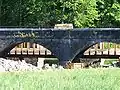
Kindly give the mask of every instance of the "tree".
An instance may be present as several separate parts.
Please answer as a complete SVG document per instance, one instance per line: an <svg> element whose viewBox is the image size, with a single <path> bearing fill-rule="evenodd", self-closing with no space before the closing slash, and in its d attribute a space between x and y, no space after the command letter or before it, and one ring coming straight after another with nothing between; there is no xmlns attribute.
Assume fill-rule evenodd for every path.
<svg viewBox="0 0 120 90"><path fill-rule="evenodd" d="M2 26L30 26L49 27L53 27L55 24L60 23L71 23L75 26L74 27L82 28L87 27L119 27L120 21L120 4L119 0L1 0L0 3L0 22Z"/></svg>
<svg viewBox="0 0 120 90"><path fill-rule="evenodd" d="M97 25L95 26L100 27L119 27L120 21L120 3L118 1L112 0L99 0L97 3L98 7L97 5L98 10L100 17L99 15L99 20L97 21Z"/></svg>
<svg viewBox="0 0 120 90"><path fill-rule="evenodd" d="M66 0L68 1L64 0L56 0L58 1L53 0L49 1L50 0L41 1L37 0L33 0L32 4L33 5L29 7L31 15L30 17L34 17L30 19L36 19L36 24L44 26L53 26L57 23L63 23L61 22L68 23L73 23L75 27L95 27L94 20L96 20L98 16L98 11L96 9L96 0ZM33 21L35 21L33 20L31 20Z"/></svg>
<svg viewBox="0 0 120 90"><path fill-rule="evenodd" d="M5 26L32 26L49 27L54 26L55 24L64 22L65 23L73 23L75 27L95 27L94 21L96 20L98 16L98 12L96 9L96 0L60 0L4 0L3 4L2 17L2 25Z"/></svg>
<svg viewBox="0 0 120 90"><path fill-rule="evenodd" d="M2 11L1 13L2 9L2 0L0 0L0 24L1 26L1 21Z"/></svg>
<svg viewBox="0 0 120 90"><path fill-rule="evenodd" d="M67 5L69 9L72 9L72 13L71 11L72 14L68 15L71 16L75 16L72 18L72 17L70 18L73 19L73 22L76 27L95 27L94 21L97 20L98 16L98 12L96 8L96 4L97 6L96 1L97 0L74 0L74 2L66 2L66 6Z"/></svg>

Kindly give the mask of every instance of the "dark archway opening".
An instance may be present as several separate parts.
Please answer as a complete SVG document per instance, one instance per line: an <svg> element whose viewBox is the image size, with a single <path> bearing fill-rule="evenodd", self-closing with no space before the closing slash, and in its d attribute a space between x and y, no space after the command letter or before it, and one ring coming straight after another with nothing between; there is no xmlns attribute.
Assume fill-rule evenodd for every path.
<svg viewBox="0 0 120 90"><path fill-rule="evenodd" d="M57 57L48 49L41 45L34 43L27 42L24 42L20 43L14 44L8 47L7 48L5 51L7 54L6 53L5 58L17 61L18 60L23 61L21 60L25 60L27 64L28 63L29 63L35 66L40 66L45 64L48 63L49 65L56 64L58 65L59 61Z"/></svg>
<svg viewBox="0 0 120 90"><path fill-rule="evenodd" d="M93 44L93 45L88 47L77 55L75 58L76 59L73 59L72 63L87 63L86 66L88 66L92 65L94 67L100 67L102 66L105 67L103 66L108 67L113 66L120 67L120 59L119 61L120 57L120 44L118 44L110 42L101 42L99 43Z"/></svg>

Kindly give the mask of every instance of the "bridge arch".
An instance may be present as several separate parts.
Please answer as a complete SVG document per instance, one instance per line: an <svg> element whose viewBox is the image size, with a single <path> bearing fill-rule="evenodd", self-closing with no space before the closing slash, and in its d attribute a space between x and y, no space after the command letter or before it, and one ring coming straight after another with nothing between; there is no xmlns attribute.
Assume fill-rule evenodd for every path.
<svg viewBox="0 0 120 90"><path fill-rule="evenodd" d="M42 50L42 48L45 52L42 53L46 53L47 50L52 56L53 54L55 58L56 57L57 58L57 57L56 55L55 57L54 52L50 51L52 50L50 49L46 46L42 44L42 45L38 43L30 42L16 42L18 43L13 43L9 45L5 48L4 49L1 53L3 58L4 57L6 57L14 48L14 52L16 48L16 50L20 49L18 50L23 49L20 51L24 50L28 51L27 50L29 51L29 49L33 50L33 48L35 53L35 50ZM37 51L38 53L40 52L38 51ZM21 45L22 45L22 46L21 47ZM39 57L39 56L38 55L38 57Z"/></svg>
<svg viewBox="0 0 120 90"><path fill-rule="evenodd" d="M84 47L83 45L79 47L78 48L77 52L73 58L72 57L71 62L74 62L83 56L84 52L91 47L96 44L97 44L97 42L91 41L89 42L84 43ZM80 43L81 45L81 42Z"/></svg>
<svg viewBox="0 0 120 90"><path fill-rule="evenodd" d="M82 50L80 50L80 51L75 57L72 61L72 62L76 62L76 60L78 60L80 58L84 58L84 54L87 53L90 55L91 54L90 50L93 48L95 50L91 51L94 53L91 55L97 55L99 51L99 53L106 55L105 54L111 55L113 55L109 57L115 58L119 58L120 56L120 55L117 55L120 53L116 51L119 49L120 49L120 45L117 41L117 43L111 41L107 41L103 42L105 41L101 42L94 43L90 45ZM108 56L106 56L108 55L102 57L108 58ZM116 55L118 56L114 56L115 55ZM100 57L99 55L98 57ZM98 49L98 52L97 51Z"/></svg>
<svg viewBox="0 0 120 90"><path fill-rule="evenodd" d="M36 66L38 65L38 67L40 63L44 65L45 63L49 63L50 65L54 64L58 64L58 59L54 54L53 52L52 52L47 48L37 43L33 43L32 41L32 43L28 42L17 42L19 43L14 43L5 48L3 52L1 53L4 53L3 58L7 58L13 60L22 60L20 61L24 60L28 63L32 64Z"/></svg>

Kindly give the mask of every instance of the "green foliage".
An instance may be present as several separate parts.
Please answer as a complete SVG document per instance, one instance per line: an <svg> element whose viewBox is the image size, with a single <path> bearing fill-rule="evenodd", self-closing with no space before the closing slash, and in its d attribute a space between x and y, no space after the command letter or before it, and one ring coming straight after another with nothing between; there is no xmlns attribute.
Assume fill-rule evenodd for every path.
<svg viewBox="0 0 120 90"><path fill-rule="evenodd" d="M98 15L98 11L96 9L96 0L78 0L75 4L74 2L73 10L75 15L74 16L74 23L76 27L95 27L94 21L97 20Z"/></svg>
<svg viewBox="0 0 120 90"><path fill-rule="evenodd" d="M120 48L120 44L111 43L105 42L104 43L104 49L108 49L115 48Z"/></svg>
<svg viewBox="0 0 120 90"><path fill-rule="evenodd" d="M106 59L104 62L105 65L109 65L108 64L110 65L114 62L119 60L117 59Z"/></svg>
<svg viewBox="0 0 120 90"><path fill-rule="evenodd" d="M97 27L119 27L120 21L120 3L114 0L98 0L97 5L99 6L97 6L99 14L100 15L97 23Z"/></svg>
<svg viewBox="0 0 120 90"><path fill-rule="evenodd" d="M120 1L118 0L0 0L0 22L1 26L32 26L49 27L53 27L55 24L60 23L73 23L74 27L80 27L78 28L85 27L119 27L120 23Z"/></svg>

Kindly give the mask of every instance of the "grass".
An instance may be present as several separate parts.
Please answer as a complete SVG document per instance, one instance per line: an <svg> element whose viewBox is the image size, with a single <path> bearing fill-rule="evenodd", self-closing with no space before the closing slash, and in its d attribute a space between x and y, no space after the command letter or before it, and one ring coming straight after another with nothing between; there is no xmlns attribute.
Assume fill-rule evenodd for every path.
<svg viewBox="0 0 120 90"><path fill-rule="evenodd" d="M117 59L105 59L104 64L112 64L112 62L117 61L119 60Z"/></svg>
<svg viewBox="0 0 120 90"><path fill-rule="evenodd" d="M28 72L8 72L0 73L0 90L120 90L120 69L80 69L78 70L62 70L46 71Z"/></svg>

